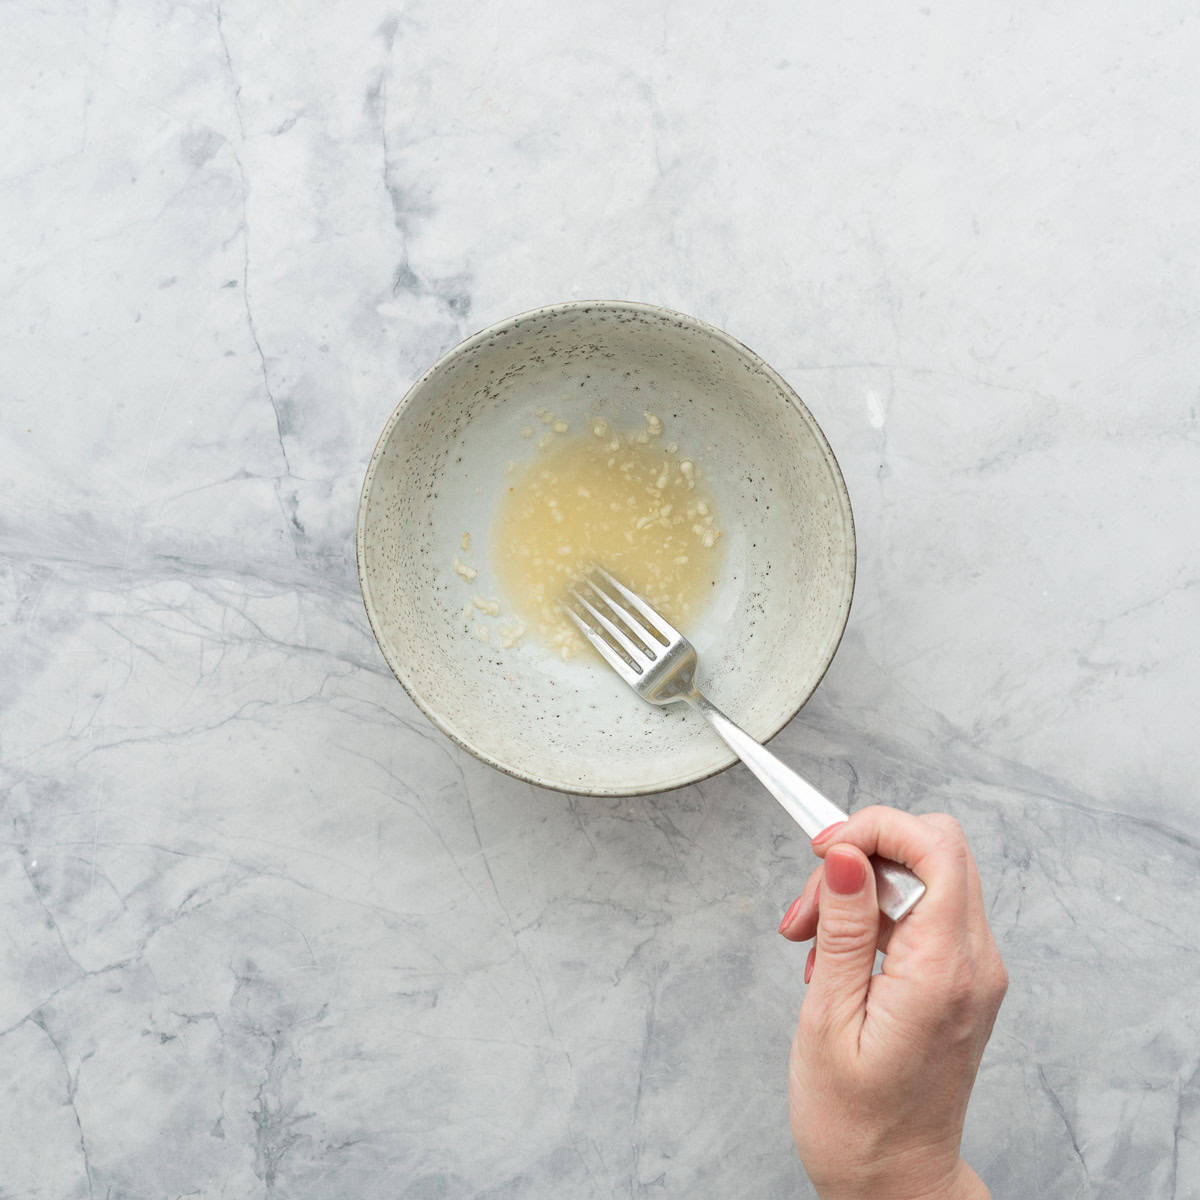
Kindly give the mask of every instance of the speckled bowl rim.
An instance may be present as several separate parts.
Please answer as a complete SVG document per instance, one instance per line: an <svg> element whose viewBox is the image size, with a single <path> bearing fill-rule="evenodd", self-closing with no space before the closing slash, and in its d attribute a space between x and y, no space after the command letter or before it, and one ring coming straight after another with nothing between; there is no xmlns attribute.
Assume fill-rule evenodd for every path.
<svg viewBox="0 0 1200 1200"><path fill-rule="evenodd" d="M660 794L712 778L739 761L731 751L726 761L710 770L682 774L675 780L643 787L565 787L497 760L456 733L423 698L407 676L403 664L394 661L372 603L365 565L365 528L368 493L375 473L394 426L415 395L452 360L493 337L529 321L573 312L604 311L634 313L684 324L720 342L742 356L781 390L802 419L806 417L832 470L833 481L846 513L850 545L844 609L840 629L812 686L798 698L788 714L763 740L768 742L792 722L822 682L840 646L849 620L857 576L857 537L852 507L839 462L819 423L789 383L754 351L720 328L692 316L656 304L623 300L576 300L547 305L517 313L475 333L448 350L412 384L394 408L378 438L367 468L360 494L356 526L356 558L362 598L373 635L391 671L420 711L451 741L481 761L507 775L540 788L568 795L607 797L633 797Z"/></svg>

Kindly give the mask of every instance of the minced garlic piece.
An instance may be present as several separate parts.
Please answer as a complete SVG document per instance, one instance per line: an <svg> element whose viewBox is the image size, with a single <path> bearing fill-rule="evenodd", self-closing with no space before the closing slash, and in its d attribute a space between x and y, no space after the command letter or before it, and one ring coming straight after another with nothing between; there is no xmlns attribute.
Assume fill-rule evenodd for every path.
<svg viewBox="0 0 1200 1200"><path fill-rule="evenodd" d="M475 594L472 600L474 607L490 616L497 616L500 611L500 605L497 601L489 600Z"/></svg>
<svg viewBox="0 0 1200 1200"><path fill-rule="evenodd" d="M498 631L500 646L505 649L513 647L523 636L526 628L524 622L519 620L510 626L501 626Z"/></svg>
<svg viewBox="0 0 1200 1200"><path fill-rule="evenodd" d="M460 541L460 548L465 552L470 550L471 537L469 532L464 531L461 536Z"/></svg>
<svg viewBox="0 0 1200 1200"><path fill-rule="evenodd" d="M455 556L454 563L454 569L456 573L468 582L473 582L476 577L477 573L476 569L462 563Z"/></svg>
<svg viewBox="0 0 1200 1200"><path fill-rule="evenodd" d="M553 421L552 428L556 433L563 434L568 432L570 427L567 421L560 419Z"/></svg>

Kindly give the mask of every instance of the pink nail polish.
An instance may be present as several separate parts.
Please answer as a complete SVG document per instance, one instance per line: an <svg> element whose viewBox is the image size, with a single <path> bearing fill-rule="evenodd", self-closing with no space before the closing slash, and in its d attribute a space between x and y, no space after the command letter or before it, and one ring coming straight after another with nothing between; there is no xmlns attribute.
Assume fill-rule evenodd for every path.
<svg viewBox="0 0 1200 1200"><path fill-rule="evenodd" d="M779 932L782 933L795 915L800 905L802 897L797 897L788 908L783 917L779 925Z"/></svg>
<svg viewBox="0 0 1200 1200"><path fill-rule="evenodd" d="M815 965L815 946L809 952L806 963L804 974L804 982L806 985L810 983Z"/></svg>
<svg viewBox="0 0 1200 1200"><path fill-rule="evenodd" d="M826 842L838 830L845 826L848 822L843 821L832 824L823 830L811 840L813 846Z"/></svg>
<svg viewBox="0 0 1200 1200"><path fill-rule="evenodd" d="M836 847L826 856L824 881L834 893L847 896L857 894L864 886L866 877L864 864L860 856L848 850L840 850Z"/></svg>

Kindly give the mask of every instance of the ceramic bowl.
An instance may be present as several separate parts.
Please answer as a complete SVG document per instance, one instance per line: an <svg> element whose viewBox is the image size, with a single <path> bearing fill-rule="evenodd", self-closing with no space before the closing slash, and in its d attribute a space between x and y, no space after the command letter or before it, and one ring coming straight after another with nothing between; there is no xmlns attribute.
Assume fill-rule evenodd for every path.
<svg viewBox="0 0 1200 1200"><path fill-rule="evenodd" d="M715 703L759 740L768 740L793 717L815 689L836 651L849 614L855 574L855 539L849 498L835 456L812 415L784 380L751 351L718 329L670 310L632 302L571 302L524 313L484 330L455 347L416 382L391 414L371 458L362 491L357 526L358 567L367 614L387 662L419 707L449 737L488 764L542 787L587 794L632 795L677 788L723 769L735 759L700 716L681 706L660 710L641 701L593 655L564 662L529 636L507 650L474 639L463 614L473 595L497 596L488 550L490 527L512 463L537 453L523 427L541 428L536 410L546 408L579 430L590 416L606 417L614 427L640 428L647 410L661 415L669 438L696 461L719 514L725 548L723 577L708 612L686 631L700 653L699 683ZM479 571L471 583L456 572L456 559ZM459 548L463 531L473 535L469 554Z"/></svg>

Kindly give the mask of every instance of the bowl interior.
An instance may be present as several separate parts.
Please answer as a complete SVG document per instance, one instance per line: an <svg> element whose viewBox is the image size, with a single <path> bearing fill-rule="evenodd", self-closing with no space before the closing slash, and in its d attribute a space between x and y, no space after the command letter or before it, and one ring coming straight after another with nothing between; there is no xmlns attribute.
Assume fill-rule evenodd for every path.
<svg viewBox="0 0 1200 1200"><path fill-rule="evenodd" d="M530 637L506 650L474 639L462 614L474 595L499 598L489 546L494 513L508 481L508 467L537 453L522 427L542 428L536 410L545 408L580 430L595 415L627 429L641 428L646 410L661 416L667 440L695 459L714 498L724 536L724 575L707 613L685 632L701 654L698 681L714 702L757 738L768 739L792 717L817 685L835 651L847 619L853 589L855 546L850 506L838 467L817 423L782 380L740 344L701 322L651 306L615 302L566 304L516 317L471 338L440 361L412 388L385 426L364 484L358 527L359 567L368 614L387 661L418 704L447 734L488 763L546 787L595 794L637 794L684 785L727 766L734 758L699 716L679 706L660 710L642 702L598 660L560 660ZM471 583L455 572L456 558L479 572ZM463 531L471 533L470 552L459 549Z"/></svg>

